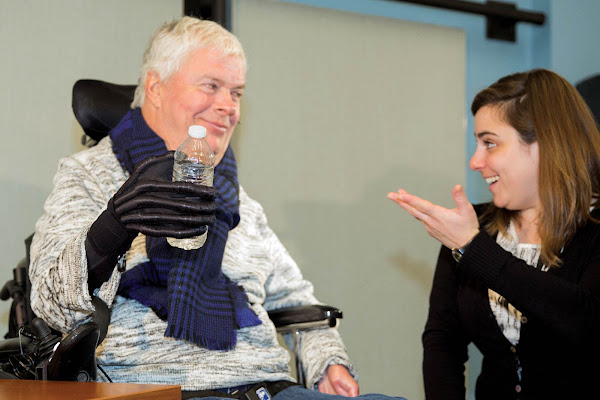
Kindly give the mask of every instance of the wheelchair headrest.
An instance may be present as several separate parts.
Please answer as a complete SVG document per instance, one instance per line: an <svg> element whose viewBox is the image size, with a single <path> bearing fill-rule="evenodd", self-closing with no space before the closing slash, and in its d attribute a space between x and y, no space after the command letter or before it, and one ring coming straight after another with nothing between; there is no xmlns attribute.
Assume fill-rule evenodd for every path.
<svg viewBox="0 0 600 400"><path fill-rule="evenodd" d="M600 123L600 74L586 78L576 85L576 88L586 102L588 106L591 110L597 123Z"/></svg>
<svg viewBox="0 0 600 400"><path fill-rule="evenodd" d="M86 135L96 141L98 141L108 134L111 129L120 121L130 108L130 103L132 102L136 85L123 85L115 84L98 80L92 80L84 79L76 82L73 88L72 97L72 108L76 118L82 127Z"/></svg>

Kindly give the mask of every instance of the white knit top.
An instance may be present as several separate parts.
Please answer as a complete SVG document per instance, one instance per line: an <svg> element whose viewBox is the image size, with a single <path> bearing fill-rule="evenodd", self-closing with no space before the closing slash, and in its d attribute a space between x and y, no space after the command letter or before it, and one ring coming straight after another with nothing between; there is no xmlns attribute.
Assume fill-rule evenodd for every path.
<svg viewBox="0 0 600 400"><path fill-rule="evenodd" d="M268 225L262 207L240 187L240 207L241 223L229 233L222 264L223 273L245 288L254 311L262 321L261 325L238 330L236 348L230 351L212 351L182 340L164 337L166 322L157 317L152 310L135 301L116 296L120 275L115 268L109 281L104 283L97 293L112 308L111 321L106 339L97 350L98 362L114 382L148 383L181 385L183 390L201 390L237 386L261 381L292 380L288 365L290 358L286 349L280 346L274 326L267 316L267 311L288 306L317 303L311 283L305 280L296 264ZM108 201L128 177L113 154L111 138L105 138L94 147L61 160L54 181L54 189L45 203L44 214L37 223L31 250L30 278L32 283L31 304L35 313L56 329L67 333L89 319L93 308L87 285L87 264L84 244L88 229L105 208ZM345 364L356 377L356 372L350 363L346 351L336 328L305 332L301 338L300 355L306 374L308 387L314 387L330 364ZM136 238L127 254L127 266L131 268L147 259L144 235Z"/></svg>
<svg viewBox="0 0 600 400"><path fill-rule="evenodd" d="M488 288L488 295L491 309L503 334L514 347L518 344L520 336L521 322L523 317L521 312L508 302L504 297L492 290ZM523 244L519 243L517 232L513 222L511 221L507 231L507 236L500 233L497 236L497 243L505 250L510 252L516 257L524 261L530 266L536 268L541 252L541 245L537 244ZM548 267L542 266L542 271L547 271Z"/></svg>

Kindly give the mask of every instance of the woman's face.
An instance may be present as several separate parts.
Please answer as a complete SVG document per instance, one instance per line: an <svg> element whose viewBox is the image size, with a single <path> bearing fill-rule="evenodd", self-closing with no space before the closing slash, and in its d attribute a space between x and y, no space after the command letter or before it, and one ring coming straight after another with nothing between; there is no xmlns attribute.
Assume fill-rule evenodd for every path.
<svg viewBox="0 0 600 400"><path fill-rule="evenodd" d="M475 116L475 135L477 142L477 148L470 161L469 165L472 170L480 172L488 184L493 197L493 202L497 207L515 211L529 212L529 210L537 214L540 204L538 186L539 153L537 142L526 144L519 139L519 134L513 127L503 120L502 111L497 107L485 106L478 110Z"/></svg>

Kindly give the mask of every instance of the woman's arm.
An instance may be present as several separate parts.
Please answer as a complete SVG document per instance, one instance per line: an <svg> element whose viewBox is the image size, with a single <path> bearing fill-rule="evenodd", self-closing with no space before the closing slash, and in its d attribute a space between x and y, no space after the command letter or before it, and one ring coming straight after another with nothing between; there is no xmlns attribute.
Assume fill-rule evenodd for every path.
<svg viewBox="0 0 600 400"><path fill-rule="evenodd" d="M401 190L396 193L391 193L387 196L397 203L424 225L430 235L449 248L464 246L472 239L458 267L482 281L485 285L503 296L528 318L533 318L547 326L549 334L556 335L558 340L566 340L570 346L584 346L590 343L593 333L600 331L600 228L597 224L589 223L580 229L570 243L566 245L563 257L562 272L558 270L545 272L529 266L496 243L495 239L483 232L479 232L479 225L474 208L468 201L461 186L457 185L453 190L452 195L457 207L451 210L434 204ZM576 273L568 279L562 275Z"/></svg>
<svg viewBox="0 0 600 400"><path fill-rule="evenodd" d="M455 263L451 255L450 250L442 246L439 256L430 297L430 305L428 317L422 338L424 350L423 371L426 398L430 400L441 399L465 399L465 363L468 358L467 347L468 343L459 319L457 303L457 295L458 285L456 273L453 269Z"/></svg>
<svg viewBox="0 0 600 400"><path fill-rule="evenodd" d="M556 269L545 272L531 266L500 247L493 238L485 233L478 234L468 247L457 268L475 276L491 289L502 295L526 317L534 319L548 328L548 334L556 335L558 340L566 341L565 345L578 347L586 345L600 329L600 226L591 223L579 230L571 243L566 246L561 257L563 264Z"/></svg>

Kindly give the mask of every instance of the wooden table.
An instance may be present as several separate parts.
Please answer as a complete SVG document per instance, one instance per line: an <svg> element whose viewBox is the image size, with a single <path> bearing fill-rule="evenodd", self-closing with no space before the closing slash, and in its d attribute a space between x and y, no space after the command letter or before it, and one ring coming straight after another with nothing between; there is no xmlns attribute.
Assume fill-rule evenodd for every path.
<svg viewBox="0 0 600 400"><path fill-rule="evenodd" d="M181 400L181 386L119 383L73 382L23 380L0 380L0 400L110 400Z"/></svg>

